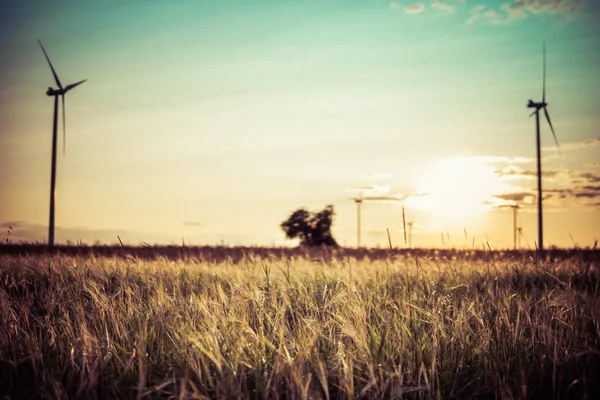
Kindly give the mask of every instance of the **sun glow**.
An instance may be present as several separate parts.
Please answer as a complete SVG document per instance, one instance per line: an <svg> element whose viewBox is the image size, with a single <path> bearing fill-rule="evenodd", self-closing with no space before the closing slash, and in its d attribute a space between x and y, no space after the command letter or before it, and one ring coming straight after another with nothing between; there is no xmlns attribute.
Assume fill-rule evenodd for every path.
<svg viewBox="0 0 600 400"><path fill-rule="evenodd" d="M455 222L466 223L471 222L481 216L483 212L489 209L494 200L493 194L502 192L506 190L506 183L502 182L491 165L486 163L485 158L475 157L454 157L440 160L422 175L420 191L428 193L427 196L411 198L407 205L423 210L428 210L437 221L449 223Z"/></svg>

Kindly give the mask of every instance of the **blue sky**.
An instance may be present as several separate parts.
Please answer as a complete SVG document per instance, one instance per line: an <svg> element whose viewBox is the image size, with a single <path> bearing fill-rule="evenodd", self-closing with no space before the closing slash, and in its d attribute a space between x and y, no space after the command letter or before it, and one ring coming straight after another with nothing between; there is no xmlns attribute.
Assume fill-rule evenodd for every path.
<svg viewBox="0 0 600 400"><path fill-rule="evenodd" d="M591 244L600 222L598 152L600 132L600 34L597 29L600 7L593 1L426 1L422 2L358 0L318 1L191 1L5 2L0 17L0 224L19 225L14 234L29 240L43 240L48 211L52 102L44 92L54 81L35 39L41 38L63 82L89 81L67 94L67 155L58 159L57 239L115 241L116 231L128 241L179 241L182 236L195 243L287 244L278 225L295 208L304 206L315 209L334 203L337 213L333 235L350 246L355 242L355 207L351 199L362 186L364 195L402 196L413 193L430 193L409 200L365 203L363 225L365 244L384 245L387 226L400 241L399 209L404 205L409 219L415 220L414 244L439 247L440 232L462 232L465 227L479 241L486 237L500 247L512 244L511 213L500 208L513 198L522 202L522 228L531 243L536 237L531 196L535 149L534 121L526 107L527 99L541 100L542 42L548 44L548 107L564 152L558 157L547 125L541 126L549 200L545 234L552 245Z"/></svg>

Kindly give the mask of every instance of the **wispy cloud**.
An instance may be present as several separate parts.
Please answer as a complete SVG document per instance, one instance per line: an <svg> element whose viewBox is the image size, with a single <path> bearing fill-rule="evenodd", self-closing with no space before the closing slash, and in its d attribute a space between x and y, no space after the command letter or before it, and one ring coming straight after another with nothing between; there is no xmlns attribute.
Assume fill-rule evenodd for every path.
<svg viewBox="0 0 600 400"><path fill-rule="evenodd" d="M362 197L362 200L371 202L394 203L400 203L412 198L419 197L424 197L430 195L427 193L408 193L406 194L400 193L394 195L376 196L372 196Z"/></svg>
<svg viewBox="0 0 600 400"><path fill-rule="evenodd" d="M509 165L509 166L495 171L498 176L509 179L535 179L537 176L537 170L529 169L522 169L519 167L513 165ZM547 178L556 178L561 176L568 177L571 171L569 170L543 170L542 173L542 177Z"/></svg>
<svg viewBox="0 0 600 400"><path fill-rule="evenodd" d="M492 24L498 25L506 23L504 16L496 9L486 9L486 5L477 5L472 8L469 12L470 16L468 20L469 23L473 23L477 21L482 20Z"/></svg>
<svg viewBox="0 0 600 400"><path fill-rule="evenodd" d="M394 1L390 1L389 4L389 8L395 10L400 8L400 4L398 2Z"/></svg>
<svg viewBox="0 0 600 400"><path fill-rule="evenodd" d="M517 5L534 14L569 14L577 11L582 7L586 0L516 0L513 4Z"/></svg>
<svg viewBox="0 0 600 400"><path fill-rule="evenodd" d="M543 189L543 200L553 205L568 206L568 207L577 206L587 208L597 208L597 200L600 199L600 185L577 185L572 187ZM494 208L504 208L504 207L517 204L523 206L529 206L537 204L537 191L533 189L529 190L515 187L515 191L506 193L494 194L494 200L489 204Z"/></svg>
<svg viewBox="0 0 600 400"><path fill-rule="evenodd" d="M383 196L388 194L390 190L390 185L360 185L358 186L352 186L348 188L348 192L349 191L358 195L367 196Z"/></svg>
<svg viewBox="0 0 600 400"><path fill-rule="evenodd" d="M364 185L366 186L353 186L347 189L356 194L356 199L360 198L366 201L383 202L402 202L410 198L419 197L428 195L428 193L421 192L407 193L402 193L390 194L390 186Z"/></svg>
<svg viewBox="0 0 600 400"><path fill-rule="evenodd" d="M548 201L554 206L560 205L569 208L574 207L594 207L600 197L600 174L578 170L564 169L566 170L544 170L542 175L545 180L554 180L555 186L559 183L563 187L552 187L543 189L543 198ZM494 199L488 204L495 208L500 208L516 204L528 206L536 204L537 190L533 188L529 189L512 185L508 190L493 195ZM498 176L506 180L534 180L537 176L537 170L531 169L523 169L514 165L508 165L495 171ZM588 140L571 144L570 148L577 148L596 144L598 140Z"/></svg>
<svg viewBox="0 0 600 400"><path fill-rule="evenodd" d="M480 21L495 25L504 25L531 17L542 17L552 15L561 15L571 20L583 6L587 2L592 0L505 0L504 2L488 1L483 4L474 5L469 12L469 23ZM455 12L458 5L462 5L466 4L466 0L430 0L429 3L431 10L444 14L451 14ZM423 13L427 7L425 2L417 2L403 6L399 0L392 0L388 3L390 9L403 9L404 13L413 15Z"/></svg>
<svg viewBox="0 0 600 400"><path fill-rule="evenodd" d="M553 169L547 169L542 171L542 177L545 179L561 179L572 185L592 184L600 182L600 175L592 172L588 172L580 170L562 169L564 170ZM523 169L515 165L508 165L503 168L496 169L494 172L500 177L506 180L534 180L537 176L537 170L533 169Z"/></svg>
<svg viewBox="0 0 600 400"><path fill-rule="evenodd" d="M487 5L478 5L473 7L470 12L469 22L471 23L480 20L496 25L504 25L515 21L522 20L530 16L563 15L571 19L582 7L586 0L514 0L513 2L503 3L497 8Z"/></svg>
<svg viewBox="0 0 600 400"><path fill-rule="evenodd" d="M444 13L453 13L455 10L455 6L451 4L448 0L431 0L431 7L436 10L440 11Z"/></svg>
<svg viewBox="0 0 600 400"><path fill-rule="evenodd" d="M599 183L600 181L600 175L588 172L579 172L573 179L573 183L578 184L588 184Z"/></svg>
<svg viewBox="0 0 600 400"><path fill-rule="evenodd" d="M520 190L514 192L497 194L493 195L496 199L501 200L500 202L491 203L497 207L516 204L535 204L535 196L532 190Z"/></svg>
<svg viewBox="0 0 600 400"><path fill-rule="evenodd" d="M484 19L493 24L502 24L508 22L500 12L494 9L490 9L483 12L482 15Z"/></svg>
<svg viewBox="0 0 600 400"><path fill-rule="evenodd" d="M402 202L408 199L416 197L422 197L430 195L429 193L414 192L416 193L399 193L394 195L374 197L370 197L365 200L371 201L394 202Z"/></svg>
<svg viewBox="0 0 600 400"><path fill-rule="evenodd" d="M412 15L422 13L425 9L425 4L423 3L414 3L404 7L404 13L407 14Z"/></svg>
<svg viewBox="0 0 600 400"><path fill-rule="evenodd" d="M467 0L430 0L429 2L431 11L432 10L442 14L450 14L455 12L456 8L456 3L464 4ZM399 1L392 0L389 4L389 9L399 9L401 6L403 9L405 14L413 15L423 13L427 8L425 2L416 2L402 7Z"/></svg>
<svg viewBox="0 0 600 400"><path fill-rule="evenodd" d="M470 17L468 21L470 23L472 23L480 19L485 9L485 5L477 5L473 7L472 7L470 11L469 10Z"/></svg>
<svg viewBox="0 0 600 400"><path fill-rule="evenodd" d="M575 194L577 197L581 197L594 198L598 197L600 194L600 185L587 185L582 187L580 192Z"/></svg>

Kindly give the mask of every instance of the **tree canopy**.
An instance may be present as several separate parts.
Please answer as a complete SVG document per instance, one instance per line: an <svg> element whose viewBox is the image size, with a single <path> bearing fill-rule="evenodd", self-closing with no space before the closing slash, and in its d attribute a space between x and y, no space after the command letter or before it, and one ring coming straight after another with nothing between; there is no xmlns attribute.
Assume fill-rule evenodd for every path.
<svg viewBox="0 0 600 400"><path fill-rule="evenodd" d="M331 229L334 215L335 215L333 205L327 205L324 209L316 213L308 211L303 207L291 213L288 219L280 225L282 229L285 233L287 238L292 239L300 239L300 244L307 246L332 246L337 247L338 245L331 233Z"/></svg>

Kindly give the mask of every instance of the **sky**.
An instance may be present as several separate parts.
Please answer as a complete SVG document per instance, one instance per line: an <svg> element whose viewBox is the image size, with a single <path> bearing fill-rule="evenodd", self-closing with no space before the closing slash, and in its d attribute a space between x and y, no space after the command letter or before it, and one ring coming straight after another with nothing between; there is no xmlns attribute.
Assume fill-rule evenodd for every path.
<svg viewBox="0 0 600 400"><path fill-rule="evenodd" d="M41 39L63 84L88 80L66 95L66 155L62 155L62 131L58 141L56 228L56 242L117 243L117 235L125 242L250 245L292 245L278 225L300 206L316 211L331 203L335 208L333 235L341 245L356 246L356 196L380 198L362 204L362 245L387 247L387 228L395 246L405 247L402 214L412 223L412 246L478 248L486 241L495 249L513 246L513 204L519 205L520 246L534 248L536 239L535 120L526 104L529 99L542 100L542 42L547 43L547 106L561 147L558 153L546 120L541 119L545 245L592 246L600 230L600 3L590 0L426 0L422 1L344 0L172 0L79 2L6 0L0 7L0 214L1 240L47 241L50 182L53 99L44 94L49 86L57 87L36 39Z"/></svg>

